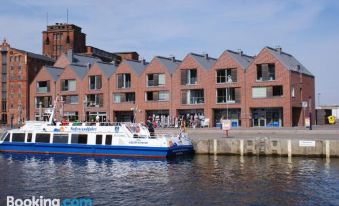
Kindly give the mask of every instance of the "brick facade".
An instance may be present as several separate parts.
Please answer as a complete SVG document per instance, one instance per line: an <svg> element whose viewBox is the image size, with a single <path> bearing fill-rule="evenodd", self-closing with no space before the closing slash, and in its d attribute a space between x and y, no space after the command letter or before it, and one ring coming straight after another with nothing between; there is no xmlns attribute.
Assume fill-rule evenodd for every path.
<svg viewBox="0 0 339 206"><path fill-rule="evenodd" d="M105 116L99 121L134 121L143 122L151 115L161 115L173 118L185 115L192 118L197 113L205 118L209 119L209 127L218 125L220 118L224 118L228 115L236 125L243 127L262 126L303 126L303 119L311 110L314 115L314 76L291 55L283 52L279 49L265 47L255 58L239 52L227 50L217 59L211 58L207 54L203 55L191 53L186 56L182 62L172 58L154 57L149 64L144 61L138 61L124 60L120 65L106 64L95 58L73 54L72 60L78 58L74 63L67 54L60 56L54 66L66 70L61 73L56 82L56 95L60 88L60 81L64 78L76 78L76 89L71 93L79 95L78 104L63 107L64 112L77 112L79 120L94 120L86 117L85 112ZM102 104L83 108L89 99L84 96L90 94L102 94ZM39 95L35 93L36 81L52 77L42 69L32 83L30 96L33 98ZM89 76L101 76L101 88L95 89L89 89ZM72 64L79 66L85 70L82 78L71 70ZM311 102L311 107L301 108L303 101ZM38 111L32 107L31 117Z"/></svg>
<svg viewBox="0 0 339 206"><path fill-rule="evenodd" d="M29 52L13 48L5 41L0 45L1 56L0 54L1 76L1 82L0 88L2 92L2 96L0 121L4 125L18 125L23 123L23 121L28 120L30 115L30 106L29 95L31 92L29 86L36 75L39 71L43 65L50 65L54 63L54 61L47 57Z"/></svg>

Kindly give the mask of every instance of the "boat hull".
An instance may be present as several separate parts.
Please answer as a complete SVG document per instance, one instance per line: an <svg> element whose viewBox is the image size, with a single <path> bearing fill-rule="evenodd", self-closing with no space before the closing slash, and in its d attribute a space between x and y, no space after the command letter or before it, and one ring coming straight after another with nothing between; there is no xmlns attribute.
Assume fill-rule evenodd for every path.
<svg viewBox="0 0 339 206"><path fill-rule="evenodd" d="M139 157L162 158L171 157L180 155L193 154L193 146L189 145L185 146L177 146L177 145L170 147L154 147L132 146L119 146L97 145L75 144L61 144L39 143L31 143L9 142L3 142L0 146L0 152L28 153L51 154L64 154L79 155L102 156L120 156Z"/></svg>

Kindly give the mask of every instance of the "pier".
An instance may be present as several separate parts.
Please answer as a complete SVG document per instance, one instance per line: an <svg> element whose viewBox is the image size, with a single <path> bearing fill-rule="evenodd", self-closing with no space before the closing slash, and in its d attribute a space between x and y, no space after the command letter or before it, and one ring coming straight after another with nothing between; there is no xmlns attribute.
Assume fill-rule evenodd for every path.
<svg viewBox="0 0 339 206"><path fill-rule="evenodd" d="M328 158L339 157L339 131L337 127L319 128L316 127L315 130L307 130L303 128L259 129L234 129L229 132L229 136L228 138L222 130L214 128L210 129L188 129L187 131L194 144L195 154L220 155L248 155L271 156L286 156L290 157L295 156L324 157ZM158 129L159 132L164 132L172 129Z"/></svg>

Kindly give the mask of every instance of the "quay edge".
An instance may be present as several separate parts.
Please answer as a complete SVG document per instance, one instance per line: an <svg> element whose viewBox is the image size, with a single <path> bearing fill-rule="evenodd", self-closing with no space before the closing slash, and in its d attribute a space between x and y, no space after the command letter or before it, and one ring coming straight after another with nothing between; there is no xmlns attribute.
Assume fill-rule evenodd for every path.
<svg viewBox="0 0 339 206"><path fill-rule="evenodd" d="M319 139L285 139L265 137L245 138L237 137L235 138L217 138L203 139L201 140L197 139L193 139L193 146L196 154L219 155L248 155L271 156L296 156L319 157L334 157L339 158L339 140ZM314 141L314 146L300 146L301 141Z"/></svg>

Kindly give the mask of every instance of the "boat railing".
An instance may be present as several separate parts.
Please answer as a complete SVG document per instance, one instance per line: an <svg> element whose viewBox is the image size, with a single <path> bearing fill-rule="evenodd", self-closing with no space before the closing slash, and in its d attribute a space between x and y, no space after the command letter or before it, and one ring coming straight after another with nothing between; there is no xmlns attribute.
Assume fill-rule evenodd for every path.
<svg viewBox="0 0 339 206"><path fill-rule="evenodd" d="M7 136L8 132L7 131L3 131L5 132L1 133L0 140L0 142L3 142Z"/></svg>

